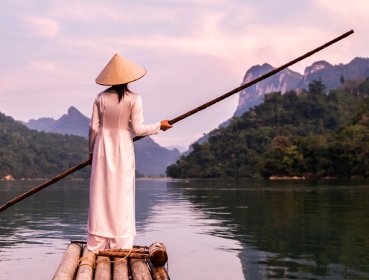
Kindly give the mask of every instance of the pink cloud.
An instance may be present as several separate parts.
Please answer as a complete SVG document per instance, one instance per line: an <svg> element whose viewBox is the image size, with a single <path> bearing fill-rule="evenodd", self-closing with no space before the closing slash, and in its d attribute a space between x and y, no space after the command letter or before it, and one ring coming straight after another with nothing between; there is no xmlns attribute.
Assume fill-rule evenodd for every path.
<svg viewBox="0 0 369 280"><path fill-rule="evenodd" d="M33 16L29 16L25 18L25 23L26 21L28 31L30 32L29 35L39 37L52 38L56 37L59 31L59 26L57 22L53 20L50 19Z"/></svg>

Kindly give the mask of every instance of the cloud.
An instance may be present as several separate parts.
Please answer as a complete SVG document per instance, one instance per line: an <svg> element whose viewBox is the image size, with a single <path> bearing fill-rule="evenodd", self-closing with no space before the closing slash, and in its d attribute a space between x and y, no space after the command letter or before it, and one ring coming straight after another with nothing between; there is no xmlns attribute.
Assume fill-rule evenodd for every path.
<svg viewBox="0 0 369 280"><path fill-rule="evenodd" d="M325 15L334 15L337 20L338 18L340 22L351 22L363 21L367 22L369 10L369 1L357 0L353 0L349 1L349 3L345 0L313 0L314 4L323 10Z"/></svg>
<svg viewBox="0 0 369 280"><path fill-rule="evenodd" d="M31 61L29 67L32 70L38 71L42 72L42 71L50 73L48 72L54 70L55 70L56 67L55 64L47 61Z"/></svg>
<svg viewBox="0 0 369 280"><path fill-rule="evenodd" d="M27 29L29 33L29 35L37 37L52 38L56 37L58 34L59 30L59 26L57 22L53 20L50 19L33 16L27 16L24 20L27 25Z"/></svg>

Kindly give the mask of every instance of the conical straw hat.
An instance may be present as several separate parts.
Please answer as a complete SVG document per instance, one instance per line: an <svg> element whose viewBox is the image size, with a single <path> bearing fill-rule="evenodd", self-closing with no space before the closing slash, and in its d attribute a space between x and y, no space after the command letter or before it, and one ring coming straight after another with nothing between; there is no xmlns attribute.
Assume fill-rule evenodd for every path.
<svg viewBox="0 0 369 280"><path fill-rule="evenodd" d="M96 79L96 83L101 85L110 86L124 84L137 80L144 76L146 74L146 70L140 66L118 54L115 54L101 72Z"/></svg>

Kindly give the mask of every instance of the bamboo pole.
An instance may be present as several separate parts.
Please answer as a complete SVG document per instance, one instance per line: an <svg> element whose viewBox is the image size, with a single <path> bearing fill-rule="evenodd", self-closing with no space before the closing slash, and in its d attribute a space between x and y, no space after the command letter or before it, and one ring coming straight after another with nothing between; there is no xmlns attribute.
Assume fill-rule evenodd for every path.
<svg viewBox="0 0 369 280"><path fill-rule="evenodd" d="M206 103L175 118L169 121L172 124L176 123L184 119L217 103L239 92L244 89L249 87L277 73L302 60L343 39L354 33L355 31L351 30L338 37L326 43L287 63L257 78L234 89ZM138 140L145 136L140 136L133 138Z"/></svg>
<svg viewBox="0 0 369 280"><path fill-rule="evenodd" d="M143 253L137 252L139 253L133 252L130 253L128 252L119 251L115 252L110 252L100 251L99 254L99 256L113 257L113 258L117 257L121 258L125 258L127 257L137 259L146 259L150 257L149 254Z"/></svg>
<svg viewBox="0 0 369 280"><path fill-rule="evenodd" d="M164 267L164 266L157 267L155 266L149 261L148 263L151 271L152 278L156 280L170 280L168 273Z"/></svg>
<svg viewBox="0 0 369 280"><path fill-rule="evenodd" d="M129 280L128 263L127 258L115 258L114 261L114 267L113 280Z"/></svg>
<svg viewBox="0 0 369 280"><path fill-rule="evenodd" d="M226 93L200 106L177 117L169 121L172 124L176 123L223 100L246 88L251 86L275 74L300 61L345 38L354 33L354 31L350 30L342 35L299 57L265 74ZM35 193L52 184L82 168L91 163L88 159L62 173L33 189L17 197L5 204L0 207L0 212L4 211L4 210ZM136 141L146 136L137 136L139 137L134 137L133 141Z"/></svg>
<svg viewBox="0 0 369 280"><path fill-rule="evenodd" d="M128 257L134 259L150 259L151 263L155 266L161 266L165 265L168 259L166 248L164 244L159 242L155 242L148 247L135 247L131 249L106 249L102 251L99 251L98 255L102 256L115 257L124 257L124 258Z"/></svg>
<svg viewBox="0 0 369 280"><path fill-rule="evenodd" d="M131 249L105 249L101 251L99 251L98 255L111 256L115 256L115 254L122 256L127 255L131 253L148 254L149 254L149 247L136 247L136 246Z"/></svg>
<svg viewBox="0 0 369 280"><path fill-rule="evenodd" d="M52 279L55 280L71 280L73 279L77 269L78 265L78 261L80 257L81 251L81 246L77 244L73 243L69 244L65 252L64 253L62 260L57 270Z"/></svg>
<svg viewBox="0 0 369 280"><path fill-rule="evenodd" d="M87 245L84 249L83 255L81 259L80 260L79 268L77 272L76 279L77 280L91 280L93 276L95 265L96 258L96 254L95 254L87 249Z"/></svg>
<svg viewBox="0 0 369 280"><path fill-rule="evenodd" d="M151 244L149 248L149 254L151 263L155 266L159 267L165 265L168 259L168 257L165 245L164 244L159 242L154 242L156 243Z"/></svg>
<svg viewBox="0 0 369 280"><path fill-rule="evenodd" d="M94 279L103 280L110 280L111 278L111 267L110 258L108 257L102 256L98 256L97 259L97 263L96 268L95 275Z"/></svg>
<svg viewBox="0 0 369 280"><path fill-rule="evenodd" d="M140 259L130 259L130 263L132 278L134 280L152 280L150 272L147 265L145 261Z"/></svg>

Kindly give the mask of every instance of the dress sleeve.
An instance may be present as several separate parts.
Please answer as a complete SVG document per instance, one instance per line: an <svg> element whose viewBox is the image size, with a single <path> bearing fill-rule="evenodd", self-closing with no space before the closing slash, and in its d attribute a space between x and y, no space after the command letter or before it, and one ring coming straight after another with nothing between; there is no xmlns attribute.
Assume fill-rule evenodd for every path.
<svg viewBox="0 0 369 280"><path fill-rule="evenodd" d="M160 122L158 122L154 124L148 125L144 125L143 111L142 100L140 96L136 95L136 97L133 103L131 114L131 126L132 130L136 137L137 136L145 136L149 135L156 134L160 131Z"/></svg>
<svg viewBox="0 0 369 280"><path fill-rule="evenodd" d="M94 145L96 137L99 127L99 116L97 104L97 101L95 101L93 107L92 116L90 121L89 132L89 153L92 154L93 154Z"/></svg>

